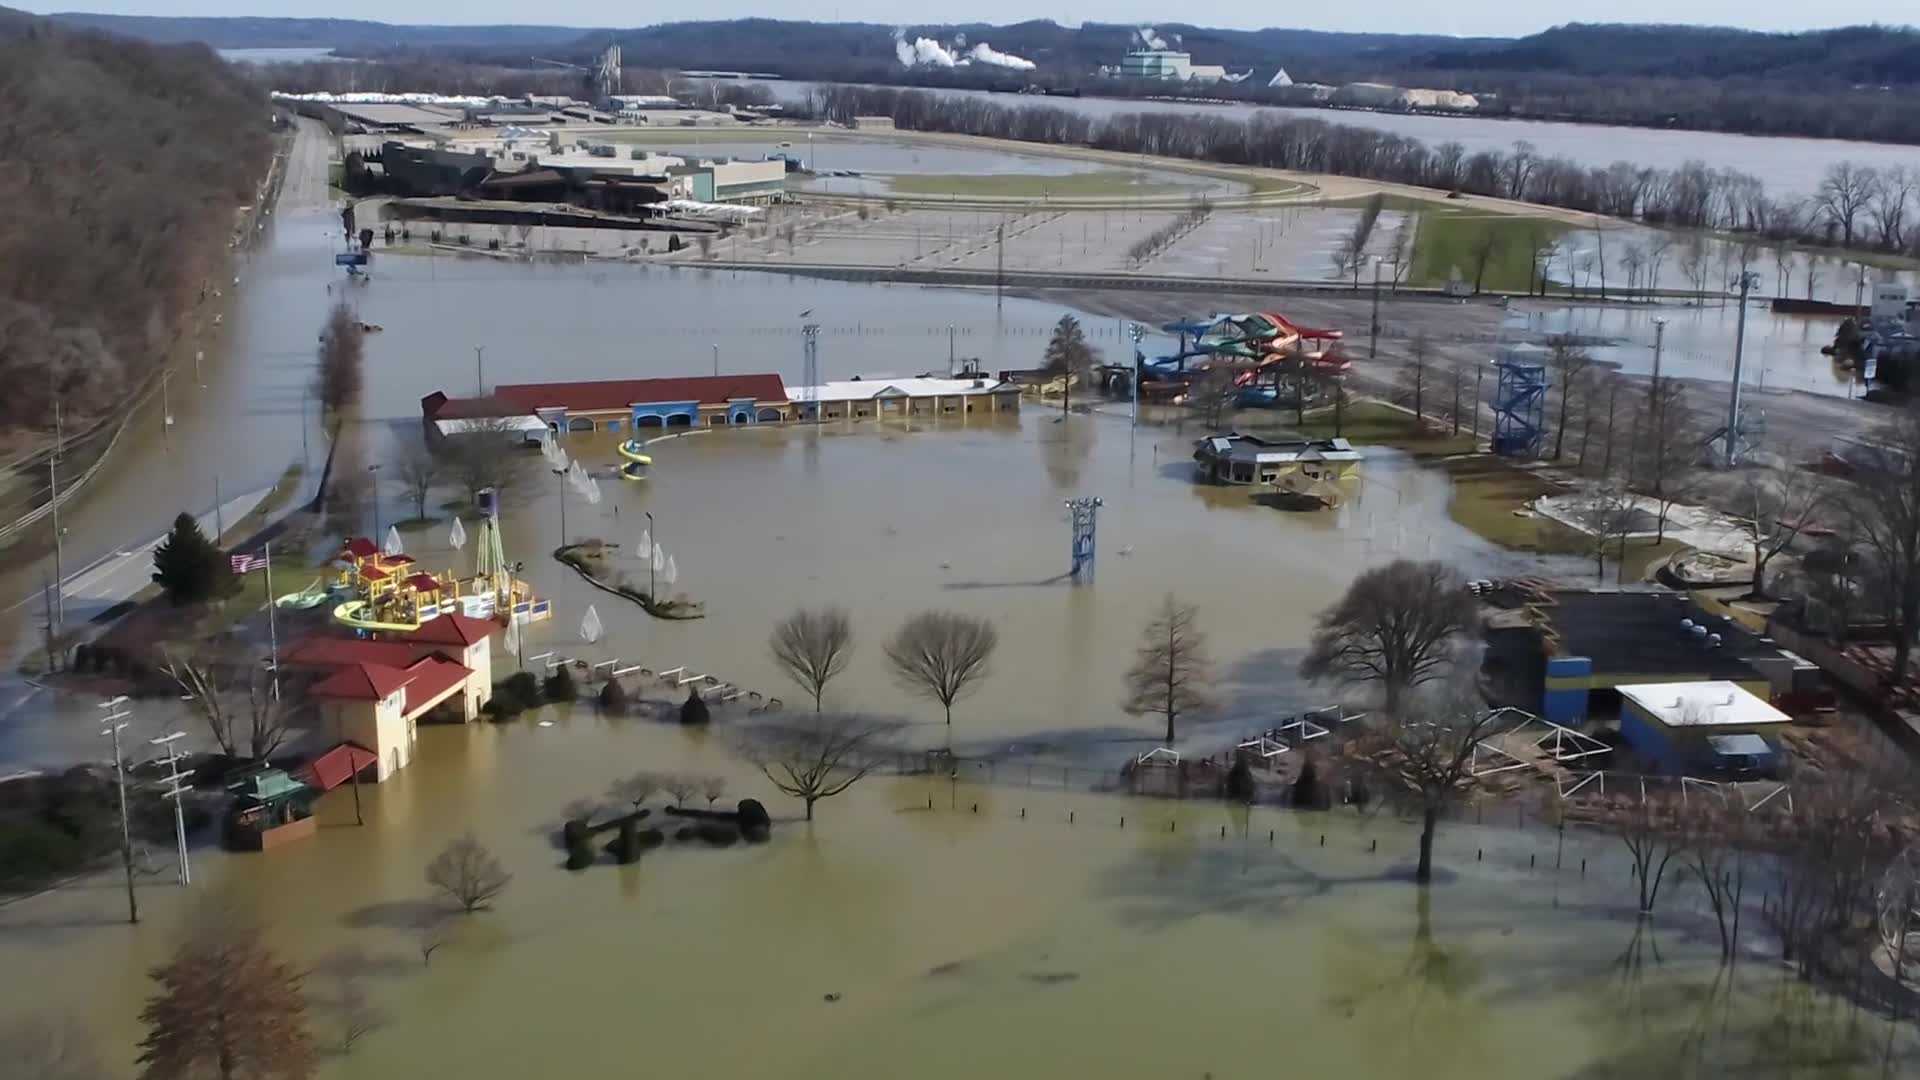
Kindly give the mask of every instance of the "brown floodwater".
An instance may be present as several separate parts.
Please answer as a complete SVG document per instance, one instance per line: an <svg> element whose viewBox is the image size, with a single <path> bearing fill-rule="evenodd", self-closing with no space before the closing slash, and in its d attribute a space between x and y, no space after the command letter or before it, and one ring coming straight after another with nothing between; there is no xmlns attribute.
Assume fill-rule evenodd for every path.
<svg viewBox="0 0 1920 1080"><path fill-rule="evenodd" d="M1168 591L1199 606L1217 669L1220 710L1183 730L1182 747L1203 752L1325 695L1295 677L1308 623L1364 566L1401 554L1442 558L1473 574L1539 567L1478 540L1447 518L1448 481L1389 451L1371 451L1363 479L1339 511L1288 512L1188 480L1191 430L1130 426L1123 414L1071 418L1031 407L1017 418L924 426L730 430L659 443L649 481L614 478L611 439L576 437L568 446L602 476L599 507L567 495L566 534L634 543L648 513L706 619L664 623L587 586L546 554L561 540L561 481L543 471L507 499L505 539L560 616L527 635L526 650L707 671L798 706L764 648L772 622L797 606L844 605L859 634L854 663L829 691L834 704L908 717L914 742L999 756L992 783L878 775L821 806L815 825L782 819L765 847L653 851L638 865L566 873L553 841L564 807L641 768L713 774L786 817L799 812L728 747L741 716L723 711L710 731L553 707L508 724L425 728L415 765L362 794L367 825L356 827L350 791L324 797L317 836L265 857L196 849L193 887L175 887L168 852L146 853L141 925L129 927L111 874L0 907L0 1017L49 1016L82 1024L116 1075L131 1075L147 969L165 957L196 907L227 902L254 914L325 1000L329 956L352 946L387 1025L324 1066L324 1075L593 1076L648 1072L707 1077L1237 1076L1286 1073L1457 1077L1662 1074L1755 1066L1806 1075L1877 1074L1883 1024L1783 982L1764 961L1744 965L1732 992L1718 993L1712 931L1681 886L1636 948L1628 864L1613 842L1454 823L1439 838L1445 877L1424 908L1404 878L1415 834L1390 816L1255 812L1091 794L1085 788L1155 740L1156 724L1120 712L1120 676L1150 611ZM364 317L387 328L369 340L370 459L418 431L414 399L433 389L465 390L474 344L487 343L487 381L698 372L717 333L728 370L797 367L794 313L833 302L828 374L939 367L948 320L982 327L977 348L1005 361L1036 351L1059 307L992 296L642 271L396 260L359 294ZM210 390L176 464L144 457L74 514L91 531L149 529L213 466L261 483L299 453L298 408L327 277L309 266L329 243L311 214L238 320L240 374ZM1002 635L989 682L957 708L953 728L886 678L879 646L901 619L932 606L991 617ZM453 940L422 965L410 927L431 900L421 872L438 847L470 828L516 875L494 910L458 920ZM8 759L99 757L92 703L40 697L9 715ZM1102 496L1097 581L1069 585L1064 497ZM429 566L455 560L439 510L408 547ZM147 738L184 723L160 702L141 703L132 736ZM576 630L590 603L607 630L592 646ZM380 519L412 512L386 491ZM322 1008L314 1023L330 1042L337 1022Z"/></svg>

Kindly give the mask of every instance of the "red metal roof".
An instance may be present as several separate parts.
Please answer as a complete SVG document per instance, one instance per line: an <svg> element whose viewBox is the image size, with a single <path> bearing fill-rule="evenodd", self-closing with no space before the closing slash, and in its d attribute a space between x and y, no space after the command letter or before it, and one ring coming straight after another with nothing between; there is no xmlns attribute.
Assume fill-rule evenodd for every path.
<svg viewBox="0 0 1920 1080"><path fill-rule="evenodd" d="M406 670L405 699L402 711L409 716L425 707L427 702L461 683L473 672L463 665L436 654L424 658Z"/></svg>
<svg viewBox="0 0 1920 1080"><path fill-rule="evenodd" d="M389 555L385 554L380 555L379 562L395 566L411 564L416 561L413 557L402 553Z"/></svg>
<svg viewBox="0 0 1920 1080"><path fill-rule="evenodd" d="M389 572L377 566L369 565L360 569L361 576L370 581L383 580L390 576Z"/></svg>
<svg viewBox="0 0 1920 1080"><path fill-rule="evenodd" d="M380 701L407 685L410 677L407 673L384 664L359 662L342 667L312 687L309 692L316 697L343 700Z"/></svg>
<svg viewBox="0 0 1920 1080"><path fill-rule="evenodd" d="M419 644L468 646L488 638L502 629L499 623L467 616L458 612L451 612L425 622L413 631L398 633L394 636L403 640Z"/></svg>
<svg viewBox="0 0 1920 1080"><path fill-rule="evenodd" d="M437 591L441 589L439 581L429 574L421 573L416 573L406 578L406 583L413 588L420 591Z"/></svg>
<svg viewBox="0 0 1920 1080"><path fill-rule="evenodd" d="M695 401L712 406L743 398L765 403L786 403L787 394L779 374L756 374L501 385L494 388L494 399L512 404L526 414L542 407L563 407L572 412L625 410L630 404ZM438 415L448 416L447 410L460 403L449 401Z"/></svg>
<svg viewBox="0 0 1920 1080"><path fill-rule="evenodd" d="M349 782L356 771L363 772L378 762L373 753L353 743L343 742L316 757L298 771L297 778L324 793Z"/></svg>
<svg viewBox="0 0 1920 1080"><path fill-rule="evenodd" d="M281 663L295 667L342 667L363 663L380 665L397 669L405 668L421 657L423 651L419 646L401 641L376 641L339 637L311 637L297 643L283 653Z"/></svg>
<svg viewBox="0 0 1920 1080"><path fill-rule="evenodd" d="M364 559L379 553L379 546L366 537L353 537L347 539L343 545L343 552L348 555Z"/></svg>

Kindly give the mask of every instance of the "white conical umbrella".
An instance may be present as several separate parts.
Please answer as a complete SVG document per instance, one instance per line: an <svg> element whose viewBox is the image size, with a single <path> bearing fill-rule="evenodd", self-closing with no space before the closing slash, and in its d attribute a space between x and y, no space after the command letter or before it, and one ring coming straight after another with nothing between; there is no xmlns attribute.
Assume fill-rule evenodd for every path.
<svg viewBox="0 0 1920 1080"><path fill-rule="evenodd" d="M520 627L520 620L510 615L508 621L504 642L507 654L517 656L521 650Z"/></svg>
<svg viewBox="0 0 1920 1080"><path fill-rule="evenodd" d="M468 539L467 534L460 519L456 517L453 522L449 539L451 547L456 550L463 550Z"/></svg>
<svg viewBox="0 0 1920 1080"><path fill-rule="evenodd" d="M657 573L665 569L667 561L666 553L661 545L656 544L653 548L652 553L652 568Z"/></svg>
<svg viewBox="0 0 1920 1080"><path fill-rule="evenodd" d="M595 607L590 605L583 618L580 627L580 635L583 641L589 644L595 643L602 636L603 628Z"/></svg>
<svg viewBox="0 0 1920 1080"><path fill-rule="evenodd" d="M674 584L677 580L677 565L673 557L669 556L665 569L660 575L660 579L669 584Z"/></svg>
<svg viewBox="0 0 1920 1080"><path fill-rule="evenodd" d="M653 546L649 529L644 529L634 551L635 557L642 560L651 560Z"/></svg>
<svg viewBox="0 0 1920 1080"><path fill-rule="evenodd" d="M390 526L382 547L383 554L389 556L397 556L404 553L402 541L396 526Z"/></svg>

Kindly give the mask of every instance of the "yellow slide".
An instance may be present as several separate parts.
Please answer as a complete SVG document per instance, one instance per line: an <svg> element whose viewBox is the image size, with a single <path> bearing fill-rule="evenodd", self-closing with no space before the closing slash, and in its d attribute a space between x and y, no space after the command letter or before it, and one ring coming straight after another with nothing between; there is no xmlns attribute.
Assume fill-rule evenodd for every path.
<svg viewBox="0 0 1920 1080"><path fill-rule="evenodd" d="M420 624L416 622L407 622L403 623L379 621L372 616L367 601L355 600L341 604L334 609L333 616L336 621L353 628L362 630L409 631L417 630Z"/></svg>
<svg viewBox="0 0 1920 1080"><path fill-rule="evenodd" d="M634 440L629 440L619 444L617 448L620 455L628 461L642 465L652 465L652 458L638 449L642 445Z"/></svg>

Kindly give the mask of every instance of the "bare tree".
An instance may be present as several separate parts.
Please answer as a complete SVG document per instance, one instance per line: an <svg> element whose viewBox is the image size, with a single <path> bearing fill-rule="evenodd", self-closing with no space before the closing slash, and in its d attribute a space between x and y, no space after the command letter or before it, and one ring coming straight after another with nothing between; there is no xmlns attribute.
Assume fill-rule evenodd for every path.
<svg viewBox="0 0 1920 1080"><path fill-rule="evenodd" d="M719 776L708 776L701 779L701 792L710 808L725 792L727 787L726 778Z"/></svg>
<svg viewBox="0 0 1920 1080"><path fill-rule="evenodd" d="M843 793L882 763L899 728L898 723L859 715L818 713L789 720L763 723L743 735L742 753L782 792L804 801L807 821L813 820L815 802Z"/></svg>
<svg viewBox="0 0 1920 1080"><path fill-rule="evenodd" d="M416 503L416 520L426 520L426 503L432 488L442 474L443 462L424 443L408 441L403 447L394 465L394 475L400 480L408 494Z"/></svg>
<svg viewBox="0 0 1920 1080"><path fill-rule="evenodd" d="M1754 567L1750 591L1751 598L1766 597L1766 568L1773 558L1791 546L1824 508L1826 491L1817 474L1789 466L1778 469L1750 468L1743 473L1739 497L1739 510L1744 516L1741 525L1753 554Z"/></svg>
<svg viewBox="0 0 1920 1080"><path fill-rule="evenodd" d="M1644 461L1634 472L1641 490L1653 497L1658 507L1656 543L1664 542L1664 529L1673 505L1689 495L1702 440L1697 415L1692 408L1683 385L1671 377L1660 377L1651 383L1642 424L1637 436L1637 450Z"/></svg>
<svg viewBox="0 0 1920 1080"><path fill-rule="evenodd" d="M357 316L344 300L332 307L321 335L314 391L326 414L337 416L358 406L363 390L364 330Z"/></svg>
<svg viewBox="0 0 1920 1080"><path fill-rule="evenodd" d="M928 611L909 618L883 649L897 681L906 689L942 704L946 722L950 726L953 702L972 691L989 673L989 662L997 644L997 631L989 620L943 611Z"/></svg>
<svg viewBox="0 0 1920 1080"><path fill-rule="evenodd" d="M1604 824L1628 849L1638 892L1638 914L1644 920L1652 915L1669 864L1683 853L1685 844L1678 801L1641 791L1610 796L1600 813Z"/></svg>
<svg viewBox="0 0 1920 1080"><path fill-rule="evenodd" d="M1492 738L1507 725L1507 711L1489 711L1457 684L1433 695L1435 700L1402 716L1389 715L1360 728L1348 746L1348 755L1354 762L1381 774L1388 782L1390 792L1402 792L1418 806L1422 820L1415 880L1420 884L1431 882L1432 850L1439 817L1450 804L1472 792L1480 782L1472 768L1474 749L1484 740Z"/></svg>
<svg viewBox="0 0 1920 1080"><path fill-rule="evenodd" d="M487 905L509 886L512 876L499 861L470 831L446 845L428 865L425 876L428 883L458 903L469 914Z"/></svg>
<svg viewBox="0 0 1920 1080"><path fill-rule="evenodd" d="M245 699L242 703L229 685L223 685L219 672L220 662L170 661L164 669L180 688L192 709L202 717L219 746L228 757L256 761L267 759L281 746L290 732L291 711L273 691L266 676L249 668L241 673L245 680Z"/></svg>
<svg viewBox="0 0 1920 1080"><path fill-rule="evenodd" d="M1743 806L1727 802L1723 789L1721 799L1707 797L1691 800L1681 809L1684 868L1696 879L1714 915L1721 942L1723 960L1731 960L1737 950L1746 889L1745 854L1755 839L1751 829L1751 816Z"/></svg>
<svg viewBox="0 0 1920 1080"><path fill-rule="evenodd" d="M1920 196L1920 170L1897 164L1882 172L1874 192L1870 216L1879 234L1879 244L1882 249L1895 252L1904 251L1908 245L1908 218L1915 205L1916 196Z"/></svg>
<svg viewBox="0 0 1920 1080"><path fill-rule="evenodd" d="M657 773L650 771L641 771L614 782L609 789L609 796L632 805L636 812L654 794L662 788L662 777ZM568 819L589 816L591 810L590 806L585 813L568 812Z"/></svg>
<svg viewBox="0 0 1920 1080"><path fill-rule="evenodd" d="M1879 185L1878 174L1873 168L1842 160L1830 166L1814 195L1815 207L1831 226L1841 231L1841 247L1852 248L1858 219L1873 201Z"/></svg>
<svg viewBox="0 0 1920 1080"><path fill-rule="evenodd" d="M1465 360L1455 360L1444 364L1444 374L1449 396L1448 416L1451 428L1450 435L1459 436L1464 414L1461 402L1471 396L1468 389L1472 382L1474 364ZM1477 408L1477 402L1469 401L1469 408Z"/></svg>
<svg viewBox="0 0 1920 1080"><path fill-rule="evenodd" d="M435 450L443 465L445 475L463 488L472 502L477 502L479 490L490 488L503 492L515 487L525 475L527 459L525 437L512 420L503 416L471 418L462 432L442 439Z"/></svg>
<svg viewBox="0 0 1920 1080"><path fill-rule="evenodd" d="M1560 388L1560 399L1552 457L1557 460L1561 457L1569 418L1574 406L1574 392L1582 383L1582 377L1593 364L1592 356L1573 338L1573 335L1555 335L1549 342L1547 364Z"/></svg>
<svg viewBox="0 0 1920 1080"><path fill-rule="evenodd" d="M1486 275L1490 266L1505 247L1507 234L1502 230L1487 227L1473 243L1470 250L1473 264L1473 290L1476 295L1482 292Z"/></svg>
<svg viewBox="0 0 1920 1080"><path fill-rule="evenodd" d="M1159 714L1166 718L1166 744L1176 742L1178 717L1209 707L1211 670L1204 634L1198 629L1198 607L1179 603L1170 593L1144 631L1133 665L1125 676L1126 694L1122 707L1131 715Z"/></svg>
<svg viewBox="0 0 1920 1080"><path fill-rule="evenodd" d="M432 955L447 943L451 935L451 925L445 911L436 908L424 911L414 920L412 927L415 945L422 960L423 967L430 967Z"/></svg>
<svg viewBox="0 0 1920 1080"><path fill-rule="evenodd" d="M663 787L673 798L676 807L684 807L686 800L699 789L701 782L700 778L686 773L669 773L662 779Z"/></svg>
<svg viewBox="0 0 1920 1080"><path fill-rule="evenodd" d="M1235 372L1226 365L1216 364L1209 367L1190 383L1186 395L1186 403L1196 411L1202 425L1211 430L1220 430L1227 412L1236 402L1240 389L1235 380Z"/></svg>
<svg viewBox="0 0 1920 1080"><path fill-rule="evenodd" d="M1308 679L1331 679L1346 685L1380 684L1387 713L1398 716L1410 690L1449 674L1462 638L1477 625L1477 609L1460 576L1443 562L1398 560L1362 573L1338 602L1319 614L1301 670Z"/></svg>
<svg viewBox="0 0 1920 1080"><path fill-rule="evenodd" d="M1637 528L1640 513L1636 499L1621 486L1609 483L1596 483L1589 486L1580 502L1574 509L1576 520L1584 532L1587 552L1596 561L1596 582L1603 582L1606 556L1610 547L1617 549L1619 559L1624 561L1626 540Z"/></svg>
<svg viewBox="0 0 1920 1080"><path fill-rule="evenodd" d="M1409 344L1406 365L1401 369L1400 378L1402 399L1410 403L1416 417L1416 432L1424 426L1424 409L1426 392L1432 372L1432 351L1431 342L1424 333L1416 333Z"/></svg>
<svg viewBox="0 0 1920 1080"><path fill-rule="evenodd" d="M187 937L168 962L149 973L160 986L140 1015L148 1033L141 1043L142 1080L166 1080L211 1075L227 1080L242 1078L302 1080L313 1075L317 1063L301 975L267 948L260 928L229 910L206 910L197 915Z"/></svg>
<svg viewBox="0 0 1920 1080"><path fill-rule="evenodd" d="M1920 411L1907 407L1879 430L1877 438L1884 450L1876 466L1861 470L1856 476L1847 506L1853 524L1871 554L1872 568L1884 585L1882 592L1894 633L1894 656L1889 677L1895 687L1904 681L1913 641L1920 628Z"/></svg>
<svg viewBox="0 0 1920 1080"><path fill-rule="evenodd" d="M778 624L773 632L769 646L777 665L814 698L817 713L821 710L822 695L827 684L844 670L849 661L853 644L851 621L846 611L838 607L812 611L799 609Z"/></svg>

